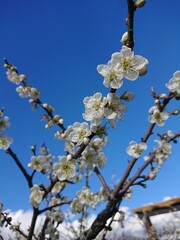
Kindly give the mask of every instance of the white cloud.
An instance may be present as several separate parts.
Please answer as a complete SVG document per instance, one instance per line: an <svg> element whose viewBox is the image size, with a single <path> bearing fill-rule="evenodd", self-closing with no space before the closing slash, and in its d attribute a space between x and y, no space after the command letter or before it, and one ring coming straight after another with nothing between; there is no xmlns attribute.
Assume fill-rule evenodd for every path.
<svg viewBox="0 0 180 240"><path fill-rule="evenodd" d="M120 208L125 214L125 218L123 222L123 228L121 224L121 223L117 221L113 223L113 230L109 232L108 233L106 237L107 240L116 240L120 239L120 237L124 235L127 239L132 239L131 237L139 239L146 239L146 232L143 224L137 216L137 215L132 214L132 213L129 207L124 206ZM171 227L171 228L180 226L180 212L175 212L177 213L171 213L159 215L151 217L151 221L158 231L160 233L163 228L163 232L164 231L168 229L167 227ZM18 210L20 211L12 212L10 211L12 219L13 219L13 223L15 223L22 222L21 227L26 233L30 224L32 216L32 211L28 211ZM59 231L64 233L62 234L66 236L73 236L70 233L69 229L68 229L70 225L64 223L59 226ZM8 239L8 235L12 236L12 232L6 228L4 226L1 231L1 233L4 238L4 239ZM77 220L72 216L71 220L72 220L73 227L77 232L79 229L79 221ZM38 226L40 226L41 225L44 218L43 214L39 219L37 223L36 229L38 232ZM92 215L88 220L87 226L88 225L89 227L95 218L95 215ZM119 219L120 214L119 216L118 213L115 219Z"/></svg>

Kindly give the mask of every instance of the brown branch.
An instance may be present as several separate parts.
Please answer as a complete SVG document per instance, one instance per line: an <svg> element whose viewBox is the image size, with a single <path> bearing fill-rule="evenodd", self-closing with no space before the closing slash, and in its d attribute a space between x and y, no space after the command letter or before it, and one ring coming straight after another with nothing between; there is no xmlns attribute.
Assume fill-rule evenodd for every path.
<svg viewBox="0 0 180 240"><path fill-rule="evenodd" d="M14 225L10 222L12 221L11 217L7 217L7 214L5 213L1 213L3 216L3 223L5 223L10 226L12 226L10 227L14 230L12 231L16 231L25 238L27 239L27 235L21 230L19 226Z"/></svg>
<svg viewBox="0 0 180 240"><path fill-rule="evenodd" d="M116 198L117 197L120 190L122 189L124 184L129 176L133 167L139 158L133 158L129 163L124 174L123 175L120 181L116 187L113 192L113 196ZM141 138L141 142L145 142L146 143L151 135L153 134L153 130L156 125L156 123L151 123L148 128L148 129L145 134L143 138ZM167 99L164 99L159 108L160 112L162 112L173 97L174 97L172 93L170 93Z"/></svg>
<svg viewBox="0 0 180 240"><path fill-rule="evenodd" d="M29 188L31 188L33 186L32 181L32 179L30 175L29 175L24 167L17 156L13 151L11 148L9 148L6 150L6 154L7 153L12 157L22 173L27 181Z"/></svg>
<svg viewBox="0 0 180 240"><path fill-rule="evenodd" d="M95 166L94 171L101 182L103 187L106 192L107 196L110 197L111 193L111 192L104 178L97 167L96 168Z"/></svg>
<svg viewBox="0 0 180 240"><path fill-rule="evenodd" d="M36 223L37 218L39 214L39 210L37 208L33 208L33 215L30 226L29 233L27 239L28 240L32 240L33 234L34 236L34 231Z"/></svg>
<svg viewBox="0 0 180 240"><path fill-rule="evenodd" d="M128 37L127 41L126 46L132 49L133 51L134 45L134 13L136 9L134 3L134 1L132 0L127 0L128 8L128 18L127 22L128 30Z"/></svg>
<svg viewBox="0 0 180 240"><path fill-rule="evenodd" d="M52 205L54 206L47 207L41 210L38 210L38 215L43 213L44 212L49 211L47 210L52 210L53 208L61 206L65 204L71 204L72 200L68 200L70 201L62 202L58 204Z"/></svg>

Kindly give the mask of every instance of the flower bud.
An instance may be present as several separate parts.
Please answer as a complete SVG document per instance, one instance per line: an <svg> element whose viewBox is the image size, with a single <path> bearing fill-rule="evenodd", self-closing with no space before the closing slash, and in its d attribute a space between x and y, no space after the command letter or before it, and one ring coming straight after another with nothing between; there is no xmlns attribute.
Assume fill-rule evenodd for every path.
<svg viewBox="0 0 180 240"><path fill-rule="evenodd" d="M136 0L135 5L137 8L141 8L145 5L146 1L147 0Z"/></svg>
<svg viewBox="0 0 180 240"><path fill-rule="evenodd" d="M60 122L58 123L62 125L64 123L64 119L62 118L60 118L58 122Z"/></svg>
<svg viewBox="0 0 180 240"><path fill-rule="evenodd" d="M90 140L90 139L86 137L83 139L83 143L86 145L88 145L88 144Z"/></svg>
<svg viewBox="0 0 180 240"><path fill-rule="evenodd" d="M147 67L145 66L139 70L139 76L142 76L146 74L147 72Z"/></svg>
<svg viewBox="0 0 180 240"><path fill-rule="evenodd" d="M127 43L128 37L128 32L125 32L122 36L121 40L120 41L121 43L125 45Z"/></svg>
<svg viewBox="0 0 180 240"><path fill-rule="evenodd" d="M60 118L60 116L59 115L55 115L53 119L54 119L55 122L58 122Z"/></svg>
<svg viewBox="0 0 180 240"><path fill-rule="evenodd" d="M21 78L21 81L25 81L26 79L26 75L25 74L22 74L18 76Z"/></svg>
<svg viewBox="0 0 180 240"><path fill-rule="evenodd" d="M61 138L65 138L66 136L66 134L65 133L61 133Z"/></svg>
<svg viewBox="0 0 180 240"><path fill-rule="evenodd" d="M159 97L162 99L167 99L169 97L164 93L162 93L162 95L161 93Z"/></svg>
<svg viewBox="0 0 180 240"><path fill-rule="evenodd" d="M73 155L69 154L67 156L67 161L68 161L72 160L72 156Z"/></svg>
<svg viewBox="0 0 180 240"><path fill-rule="evenodd" d="M36 145L32 145L34 146L31 146L31 151L34 152L35 152L36 148Z"/></svg>
<svg viewBox="0 0 180 240"><path fill-rule="evenodd" d="M174 115L178 115L180 112L180 110L178 109L174 109L176 110L172 110L174 111L170 114Z"/></svg>
<svg viewBox="0 0 180 240"><path fill-rule="evenodd" d="M121 97L119 98L126 101L128 101L135 99L134 98L134 93L129 91L125 91Z"/></svg>
<svg viewBox="0 0 180 240"><path fill-rule="evenodd" d="M43 103L42 106L43 108L47 109L48 105L47 103Z"/></svg>
<svg viewBox="0 0 180 240"><path fill-rule="evenodd" d="M159 99L155 99L155 103L156 105L160 104L160 103Z"/></svg>

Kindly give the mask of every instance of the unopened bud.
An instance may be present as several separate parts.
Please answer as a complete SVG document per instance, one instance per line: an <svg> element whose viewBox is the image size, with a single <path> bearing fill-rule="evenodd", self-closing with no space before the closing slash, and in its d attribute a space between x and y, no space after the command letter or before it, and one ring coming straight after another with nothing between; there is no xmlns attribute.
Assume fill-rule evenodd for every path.
<svg viewBox="0 0 180 240"><path fill-rule="evenodd" d="M133 92L125 91L121 97L119 98L126 101L128 101L135 99L134 98L134 93Z"/></svg>
<svg viewBox="0 0 180 240"><path fill-rule="evenodd" d="M122 36L121 40L120 41L121 43L125 45L127 43L128 37L128 32L125 32Z"/></svg>
<svg viewBox="0 0 180 240"><path fill-rule="evenodd" d="M90 139L86 137L83 139L83 143L86 145L88 145L88 144L90 140Z"/></svg>
<svg viewBox="0 0 180 240"><path fill-rule="evenodd" d="M158 104L156 105L160 104L160 103L159 99L155 99L155 104Z"/></svg>
<svg viewBox="0 0 180 240"><path fill-rule="evenodd" d="M135 5L137 8L141 8L145 5L146 1L147 0L136 0Z"/></svg>
<svg viewBox="0 0 180 240"><path fill-rule="evenodd" d="M21 81L25 81L26 79L26 75L25 74L22 74L18 76L21 78Z"/></svg>
<svg viewBox="0 0 180 240"><path fill-rule="evenodd" d="M178 109L174 109L176 110L172 110L174 111L170 114L174 115L178 115L180 112L180 110Z"/></svg>
<svg viewBox="0 0 180 240"><path fill-rule="evenodd" d="M54 119L55 122L59 121L60 117L59 115L55 115L53 119Z"/></svg>
<svg viewBox="0 0 180 240"><path fill-rule="evenodd" d="M73 155L69 154L67 156L67 161L68 161L72 160L72 156Z"/></svg>
<svg viewBox="0 0 180 240"><path fill-rule="evenodd" d="M33 100L35 99L29 99L29 103L31 104L36 101Z"/></svg>
<svg viewBox="0 0 180 240"><path fill-rule="evenodd" d="M36 148L36 145L32 145L34 146L31 146L31 151L35 152Z"/></svg>
<svg viewBox="0 0 180 240"><path fill-rule="evenodd" d="M146 74L147 72L147 67L145 66L139 70L139 76L142 76Z"/></svg>
<svg viewBox="0 0 180 240"><path fill-rule="evenodd" d="M164 93L163 93L158 96L162 99L167 99L169 97Z"/></svg>
<svg viewBox="0 0 180 240"><path fill-rule="evenodd" d="M62 125L64 123L64 119L62 118L60 118L58 122L60 122L58 123Z"/></svg>
<svg viewBox="0 0 180 240"><path fill-rule="evenodd" d="M47 108L48 106L48 104L47 103L43 103L42 106L43 108Z"/></svg>
<svg viewBox="0 0 180 240"><path fill-rule="evenodd" d="M61 133L61 138L65 138L66 136L66 134L65 133Z"/></svg>
<svg viewBox="0 0 180 240"><path fill-rule="evenodd" d="M9 65L5 63L4 66L4 68L8 68Z"/></svg>
<svg viewBox="0 0 180 240"><path fill-rule="evenodd" d="M54 111L54 108L53 107L49 105L48 107L48 111L51 113L55 112Z"/></svg>

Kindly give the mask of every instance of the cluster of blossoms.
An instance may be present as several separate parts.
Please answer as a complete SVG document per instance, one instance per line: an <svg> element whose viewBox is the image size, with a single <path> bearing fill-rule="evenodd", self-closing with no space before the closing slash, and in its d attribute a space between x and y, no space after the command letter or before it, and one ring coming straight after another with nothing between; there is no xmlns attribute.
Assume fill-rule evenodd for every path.
<svg viewBox="0 0 180 240"><path fill-rule="evenodd" d="M163 137L163 138L159 140L155 140L155 142L159 145L154 147L154 153L153 162L156 162L159 168L163 164L165 160L167 160L172 153L171 147L172 148L171 144L169 143L172 138L174 137L174 134L170 131L168 131ZM145 159L146 161L151 157L151 153L150 155L144 157L144 161Z"/></svg>
<svg viewBox="0 0 180 240"><path fill-rule="evenodd" d="M38 207L41 202L43 198L44 192L40 186L38 185L34 185L30 190L30 202L35 208L39 208Z"/></svg>
<svg viewBox="0 0 180 240"><path fill-rule="evenodd" d="M107 142L107 138L96 138L92 140L83 152L80 158L80 169L83 173L85 168L90 170L94 168L94 167L103 168L106 162L106 157L102 150L105 146Z"/></svg>
<svg viewBox="0 0 180 240"><path fill-rule="evenodd" d="M13 139L6 136L5 133L5 131L9 126L10 128L9 117L5 116L3 116L3 110L0 110L0 149L5 150L7 150L9 148L13 141Z"/></svg>
<svg viewBox="0 0 180 240"><path fill-rule="evenodd" d="M85 106L85 114L84 112L83 117L86 121L90 121L92 126L96 127L100 125L103 119L106 118L109 120L111 127L114 127L114 120L116 119L121 120L123 119L122 115L126 112L126 106L121 100L120 96L116 93L109 93L106 97L102 97L102 94L98 92L98 93L93 94L95 95L89 97L85 97L85 98L83 102Z"/></svg>
<svg viewBox="0 0 180 240"><path fill-rule="evenodd" d="M46 237L48 237L48 239L57 240L59 240L60 234L58 229L57 229L59 225L59 224L63 222L65 217L63 213L60 210L56 209L52 209L51 211L47 211L46 213L46 217L47 216L49 220L48 225L46 229Z"/></svg>
<svg viewBox="0 0 180 240"><path fill-rule="evenodd" d="M31 157L31 161L28 165L28 167L29 167L39 172L46 173L51 171L52 169L52 161L54 158L50 153L49 155L49 151L45 145L42 145L40 148L40 155L37 156L35 155ZM32 149L32 151L34 147L33 145Z"/></svg>
<svg viewBox="0 0 180 240"><path fill-rule="evenodd" d="M126 149L127 154L135 158L139 158L142 152L146 150L147 148L147 144L143 142L139 143L139 144L134 141L131 141L129 144L129 145Z"/></svg>
<svg viewBox="0 0 180 240"><path fill-rule="evenodd" d="M36 88L29 86L31 85L26 84L26 76L23 74L19 74L17 68L15 66L8 64L7 59L6 62L4 65L4 66L7 70L6 75L7 73L7 77L9 80L10 81L16 84L16 85L20 85L22 82L22 85L17 87L16 90L19 94L20 97L25 98L29 97L33 100L34 100L38 99L40 94L38 90Z"/></svg>
<svg viewBox="0 0 180 240"><path fill-rule="evenodd" d="M123 82L123 78L133 81L137 79L139 75L140 76L146 73L146 65L148 64L148 60L143 57L139 55L134 55L134 53L131 49L126 46L123 46L120 52L115 52L117 53L112 54L111 60L106 64L98 65L97 70L104 78L103 83L105 87L110 88L116 90L122 86ZM85 106L85 114L84 112L83 117L86 121L90 121L91 125L95 127L100 125L105 117L109 120L111 128L115 126L114 119L122 120L123 118L122 116L126 110L126 106L121 100L125 100L129 101L135 97L131 94L126 93L126 98L120 97L117 93L113 92L108 94L107 97L103 97L101 93L97 91L93 96L85 97L83 102Z"/></svg>
<svg viewBox="0 0 180 240"><path fill-rule="evenodd" d="M111 57L111 60L106 64L98 65L97 69L100 74L104 77L104 81L103 83L105 87L109 88L118 89L122 86L123 82L123 78L133 81L137 79L139 75L141 75L142 71L146 72L144 70L144 69L148 63L148 60L143 57L139 55L134 55L134 53L131 49L126 46L123 46L120 52L113 53Z"/></svg>
<svg viewBox="0 0 180 240"><path fill-rule="evenodd" d="M71 204L71 210L73 214L75 214L83 212L86 208L90 206L91 207L94 209L95 209L100 200L98 196L98 194L94 194L88 187L83 187L82 189L78 191L76 196L73 200Z"/></svg>
<svg viewBox="0 0 180 240"><path fill-rule="evenodd" d="M154 106L150 108L149 111L150 115L148 119L151 123L155 123L159 126L164 126L164 121L168 119L169 117L169 113L165 112L160 112L159 108L157 107L159 106Z"/></svg>

